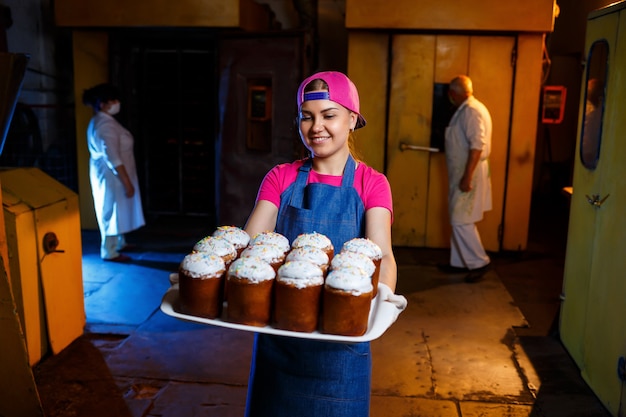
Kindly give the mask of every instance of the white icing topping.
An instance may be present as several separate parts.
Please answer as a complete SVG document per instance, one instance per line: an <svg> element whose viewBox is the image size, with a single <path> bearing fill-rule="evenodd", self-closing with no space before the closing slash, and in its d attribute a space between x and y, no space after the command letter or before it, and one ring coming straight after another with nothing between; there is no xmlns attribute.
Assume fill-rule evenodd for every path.
<svg viewBox="0 0 626 417"><path fill-rule="evenodd" d="M311 246L326 250L334 249L331 240L326 236L316 232L311 233L307 233L298 235L292 244L292 248L296 248L304 246Z"/></svg>
<svg viewBox="0 0 626 417"><path fill-rule="evenodd" d="M287 256L285 260L288 261L307 261L312 263L318 266L323 266L328 264L329 258L326 252L319 248L311 246L302 246L291 250Z"/></svg>
<svg viewBox="0 0 626 417"><path fill-rule="evenodd" d="M330 271L326 279L325 286L331 288L346 291L358 296L364 293L368 293L373 291L373 286L370 278L361 268L353 266L350 266Z"/></svg>
<svg viewBox="0 0 626 417"><path fill-rule="evenodd" d="M250 240L250 236L242 229L236 226L220 226L213 232L212 236L217 237L221 237L225 239L235 246L236 249L243 248L247 246Z"/></svg>
<svg viewBox="0 0 626 417"><path fill-rule="evenodd" d="M246 279L252 282L260 282L274 279L276 275L273 267L266 262L258 258L250 257L238 258L230 265L228 272L228 276L236 277L242 279Z"/></svg>
<svg viewBox="0 0 626 417"><path fill-rule="evenodd" d="M362 253L354 252L342 252L334 256L331 262L331 269L339 269L348 266L354 266L361 267L365 272L365 273L371 277L374 273L376 268L374 263L369 257Z"/></svg>
<svg viewBox="0 0 626 417"><path fill-rule="evenodd" d="M366 238L356 238L345 242L340 252L358 252L364 254L373 260L377 260L382 258L382 251L379 246L372 241Z"/></svg>
<svg viewBox="0 0 626 417"><path fill-rule="evenodd" d="M243 250L240 256L241 258L250 257L256 257L262 259L262 260L271 264L284 261L284 252L277 245L269 244L255 244L257 245L249 246Z"/></svg>
<svg viewBox="0 0 626 417"><path fill-rule="evenodd" d="M279 268L278 273L277 280L296 287L299 288L303 288L311 286L320 286L324 284L324 279L322 270L317 266L310 262L306 261L288 261Z"/></svg>
<svg viewBox="0 0 626 417"><path fill-rule="evenodd" d="M185 271L186 275L192 278L214 278L222 274L225 269L225 264L222 258L218 255L204 252L194 252L185 256L181 263L179 268L181 271Z"/></svg>
<svg viewBox="0 0 626 417"><path fill-rule="evenodd" d="M234 246L229 242L225 239L219 237L207 236L196 243L193 248L194 251L201 252L213 253L221 257L226 258L233 258L236 256L237 252Z"/></svg>
<svg viewBox="0 0 626 417"><path fill-rule="evenodd" d="M274 232L262 232L255 235L250 241L249 245L251 246L259 244L272 244L277 246L285 253L289 252L290 246L289 240L281 234Z"/></svg>

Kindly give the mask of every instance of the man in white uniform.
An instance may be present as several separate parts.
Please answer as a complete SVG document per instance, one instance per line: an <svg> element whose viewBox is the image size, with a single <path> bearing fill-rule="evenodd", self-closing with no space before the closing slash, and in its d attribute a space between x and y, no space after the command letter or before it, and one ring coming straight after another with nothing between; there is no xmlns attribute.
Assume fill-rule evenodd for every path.
<svg viewBox="0 0 626 417"><path fill-rule="evenodd" d="M440 265L440 269L448 273L469 273L468 279L480 278L491 262L484 249L475 223L482 220L484 212L492 209L491 185L488 159L491 148L492 122L488 109L473 96L473 88L471 78L460 74L451 81L448 94L451 102L457 108L445 132L445 149L449 183L448 203L450 220L452 229L450 263L446 265Z"/></svg>

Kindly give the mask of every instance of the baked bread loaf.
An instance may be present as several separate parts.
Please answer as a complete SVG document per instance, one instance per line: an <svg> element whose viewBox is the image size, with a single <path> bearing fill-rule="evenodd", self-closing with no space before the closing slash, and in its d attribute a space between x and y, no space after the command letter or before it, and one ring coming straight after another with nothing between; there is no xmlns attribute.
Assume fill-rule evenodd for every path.
<svg viewBox="0 0 626 417"><path fill-rule="evenodd" d="M367 332L372 296L372 282L362 269L358 267L351 266L329 271L323 290L321 323L320 332L330 334L349 336L361 336Z"/></svg>
<svg viewBox="0 0 626 417"><path fill-rule="evenodd" d="M285 258L285 262L294 261L304 261L312 263L318 267L322 270L324 277L327 274L329 266L329 259L327 253L321 249L311 246L303 246L292 249Z"/></svg>
<svg viewBox="0 0 626 417"><path fill-rule="evenodd" d="M285 255L289 252L290 248L290 243L288 239L283 235L279 233L270 231L261 232L252 237L250 241L249 246L253 246L259 244L272 244L277 246L283 251Z"/></svg>
<svg viewBox="0 0 626 417"><path fill-rule="evenodd" d="M304 233L297 236L292 243L291 246L292 249L305 246L311 246L316 247L323 250L331 261L334 254L334 247L330 239L326 236L322 234L315 232L310 233Z"/></svg>
<svg viewBox="0 0 626 417"><path fill-rule="evenodd" d="M226 268L234 261L237 256L237 251L233 244L224 238L211 236L206 236L197 242L193 247L193 251L211 253L215 254L221 257L224 261Z"/></svg>
<svg viewBox="0 0 626 417"><path fill-rule="evenodd" d="M206 318L212 319L220 317L222 311L223 301L222 297L225 271L225 265L223 260L220 256L204 252L194 252L185 256L179 266L179 293L180 309L181 313Z"/></svg>
<svg viewBox="0 0 626 417"><path fill-rule="evenodd" d="M372 275L373 291L373 296L376 297L380 272L380 266L382 258L382 251L380 247L370 239L364 238L356 238L345 242L340 252L354 252L361 253L369 257L373 262L376 268L374 274Z"/></svg>
<svg viewBox="0 0 626 417"><path fill-rule="evenodd" d="M322 270L312 263L305 261L288 261L279 268L275 284L274 327L285 330L301 332L312 332L317 329L321 300L321 293L324 283L324 278Z"/></svg>
<svg viewBox="0 0 626 417"><path fill-rule="evenodd" d="M258 258L272 266L277 273L279 267L285 262L285 253L279 246L272 244L259 244L261 243L249 246L242 251L240 258L248 258L246 257Z"/></svg>
<svg viewBox="0 0 626 417"><path fill-rule="evenodd" d="M331 270L341 269L347 267L360 267L371 280L376 272L376 267L373 261L363 253L344 251L334 256L330 266ZM373 281L371 285L374 285Z"/></svg>
<svg viewBox="0 0 626 417"><path fill-rule="evenodd" d="M232 244L235 248L237 252L237 256L239 256L243 250L248 245L250 241L250 237L241 227L225 225L217 227L212 236L216 237L220 237L226 240Z"/></svg>
<svg viewBox="0 0 626 417"><path fill-rule="evenodd" d="M246 325L263 327L270 323L272 308L273 287L276 274L271 265L258 258L251 257L237 258L229 268L227 274L228 287L227 320L232 322Z"/></svg>

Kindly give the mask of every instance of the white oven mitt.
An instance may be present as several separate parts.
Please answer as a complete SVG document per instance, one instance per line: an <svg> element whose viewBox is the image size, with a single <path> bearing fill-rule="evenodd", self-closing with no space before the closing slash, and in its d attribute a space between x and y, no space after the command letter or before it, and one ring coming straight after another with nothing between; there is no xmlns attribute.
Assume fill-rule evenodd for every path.
<svg viewBox="0 0 626 417"><path fill-rule="evenodd" d="M404 296L396 294L392 291L390 287L382 283L378 283L378 292L377 296L381 297L380 300L392 303L399 310L398 314L404 310L408 304L407 300Z"/></svg>

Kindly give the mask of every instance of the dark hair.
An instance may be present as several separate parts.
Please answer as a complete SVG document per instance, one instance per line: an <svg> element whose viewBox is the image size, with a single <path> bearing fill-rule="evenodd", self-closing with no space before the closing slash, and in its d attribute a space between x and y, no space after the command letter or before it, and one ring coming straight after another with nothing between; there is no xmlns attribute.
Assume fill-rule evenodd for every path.
<svg viewBox="0 0 626 417"><path fill-rule="evenodd" d="M97 113L100 109L100 104L103 103L114 100L119 100L120 96L118 88L112 85L107 83L103 83L95 86L91 88L84 90L82 98L83 104L91 106Z"/></svg>
<svg viewBox="0 0 626 417"><path fill-rule="evenodd" d="M304 92L309 92L313 91L322 90L328 91L329 87L327 83L322 79L317 78L313 80L306 85L304 89Z"/></svg>

